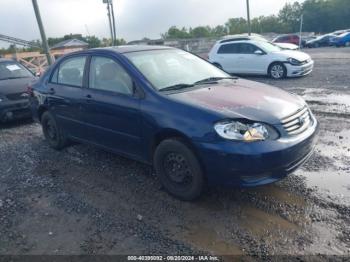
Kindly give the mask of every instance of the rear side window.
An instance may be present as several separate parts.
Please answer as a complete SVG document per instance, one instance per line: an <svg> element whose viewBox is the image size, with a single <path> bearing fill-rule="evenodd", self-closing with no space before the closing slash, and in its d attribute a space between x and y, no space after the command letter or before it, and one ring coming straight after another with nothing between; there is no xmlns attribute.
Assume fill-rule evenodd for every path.
<svg viewBox="0 0 350 262"><path fill-rule="evenodd" d="M238 44L226 44L224 45L223 45L219 48L218 53L219 54L235 54L239 53L239 51Z"/></svg>
<svg viewBox="0 0 350 262"><path fill-rule="evenodd" d="M65 85L80 87L84 86L83 85L84 68L85 68L86 59L85 55L80 57L75 57L64 60L54 72L51 78L51 82L60 84Z"/></svg>
<svg viewBox="0 0 350 262"><path fill-rule="evenodd" d="M132 95L133 91L133 82L131 78L128 74L117 62L112 59L104 57L92 57L91 61L89 77L89 88L101 90L109 91L121 94Z"/></svg>

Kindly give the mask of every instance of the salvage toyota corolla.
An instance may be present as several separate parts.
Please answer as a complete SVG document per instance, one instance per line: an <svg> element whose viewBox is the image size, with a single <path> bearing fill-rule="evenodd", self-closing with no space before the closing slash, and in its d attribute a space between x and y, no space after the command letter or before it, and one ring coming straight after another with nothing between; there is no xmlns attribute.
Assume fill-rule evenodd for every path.
<svg viewBox="0 0 350 262"><path fill-rule="evenodd" d="M31 96L31 108L35 119L41 123L46 140L54 149L62 149L70 140L92 144L116 153L152 165L165 189L171 194L183 200L192 200L198 197L206 187L215 185L251 187L276 182L292 172L307 160L314 148L318 127L317 121L304 100L277 88L231 76L202 59L187 52L169 47L145 46L125 46L113 48L94 49L67 55L58 61L28 90Z"/></svg>

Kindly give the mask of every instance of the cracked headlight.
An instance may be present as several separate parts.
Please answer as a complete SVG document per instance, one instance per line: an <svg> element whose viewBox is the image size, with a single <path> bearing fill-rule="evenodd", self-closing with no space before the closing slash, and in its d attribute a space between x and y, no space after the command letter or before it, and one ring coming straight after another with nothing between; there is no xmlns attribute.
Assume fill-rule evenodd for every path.
<svg viewBox="0 0 350 262"><path fill-rule="evenodd" d="M235 140L248 142L261 141L269 139L269 140L273 140L278 138L279 136L278 132L272 127L268 125L261 123L250 123L248 124L241 121L226 121L215 124L214 128L220 137L230 140Z"/></svg>
<svg viewBox="0 0 350 262"><path fill-rule="evenodd" d="M288 58L287 61L291 64L296 66L301 65L301 62L299 60L292 58Z"/></svg>

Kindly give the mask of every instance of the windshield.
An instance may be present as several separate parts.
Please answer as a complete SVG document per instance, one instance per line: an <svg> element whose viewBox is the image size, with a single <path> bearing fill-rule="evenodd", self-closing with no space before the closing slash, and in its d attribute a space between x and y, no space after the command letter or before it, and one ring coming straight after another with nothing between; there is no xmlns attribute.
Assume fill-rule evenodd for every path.
<svg viewBox="0 0 350 262"><path fill-rule="evenodd" d="M195 83L204 79L213 78L226 78L231 76L228 74L196 56L184 51L175 49L171 49L167 50L158 50L137 52L133 52L124 54L152 84L157 90L160 90L170 86L181 85L192 85Z"/></svg>
<svg viewBox="0 0 350 262"><path fill-rule="evenodd" d="M33 76L30 71L29 71L24 67L20 64L15 62L9 61L5 61L7 62L0 62L0 80L12 79L21 78L26 78L31 77Z"/></svg>
<svg viewBox="0 0 350 262"><path fill-rule="evenodd" d="M282 50L283 49L274 44L269 42L259 42L259 46L266 52L268 53L271 52L277 52Z"/></svg>

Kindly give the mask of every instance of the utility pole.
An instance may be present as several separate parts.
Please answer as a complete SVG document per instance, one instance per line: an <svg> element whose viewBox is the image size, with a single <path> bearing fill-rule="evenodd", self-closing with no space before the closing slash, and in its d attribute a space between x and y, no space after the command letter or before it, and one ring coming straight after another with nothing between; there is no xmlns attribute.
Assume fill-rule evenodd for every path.
<svg viewBox="0 0 350 262"><path fill-rule="evenodd" d="M249 0L246 0L247 8L247 14L248 30L248 34L250 37L251 33L251 28L250 13L250 9Z"/></svg>
<svg viewBox="0 0 350 262"><path fill-rule="evenodd" d="M303 24L303 15L302 13L300 20L300 27L299 42L299 49L301 49L302 45L302 38Z"/></svg>
<svg viewBox="0 0 350 262"><path fill-rule="evenodd" d="M43 48L47 58L48 64L49 65L53 64L52 63L52 59L51 56L49 52L49 49L45 32L42 22L39 8L37 2L37 0L32 0L32 2L34 10L39 28L41 36Z"/></svg>
<svg viewBox="0 0 350 262"><path fill-rule="evenodd" d="M117 45L116 29L115 17L114 12L113 0L110 0L110 2L112 13L112 21L113 27L114 41L114 45Z"/></svg>
<svg viewBox="0 0 350 262"><path fill-rule="evenodd" d="M114 16L114 12L112 6L112 0L103 0L103 3L106 4L107 4L107 12L109 23L111 37L112 43L112 45L114 45L116 41L115 38L115 27Z"/></svg>

